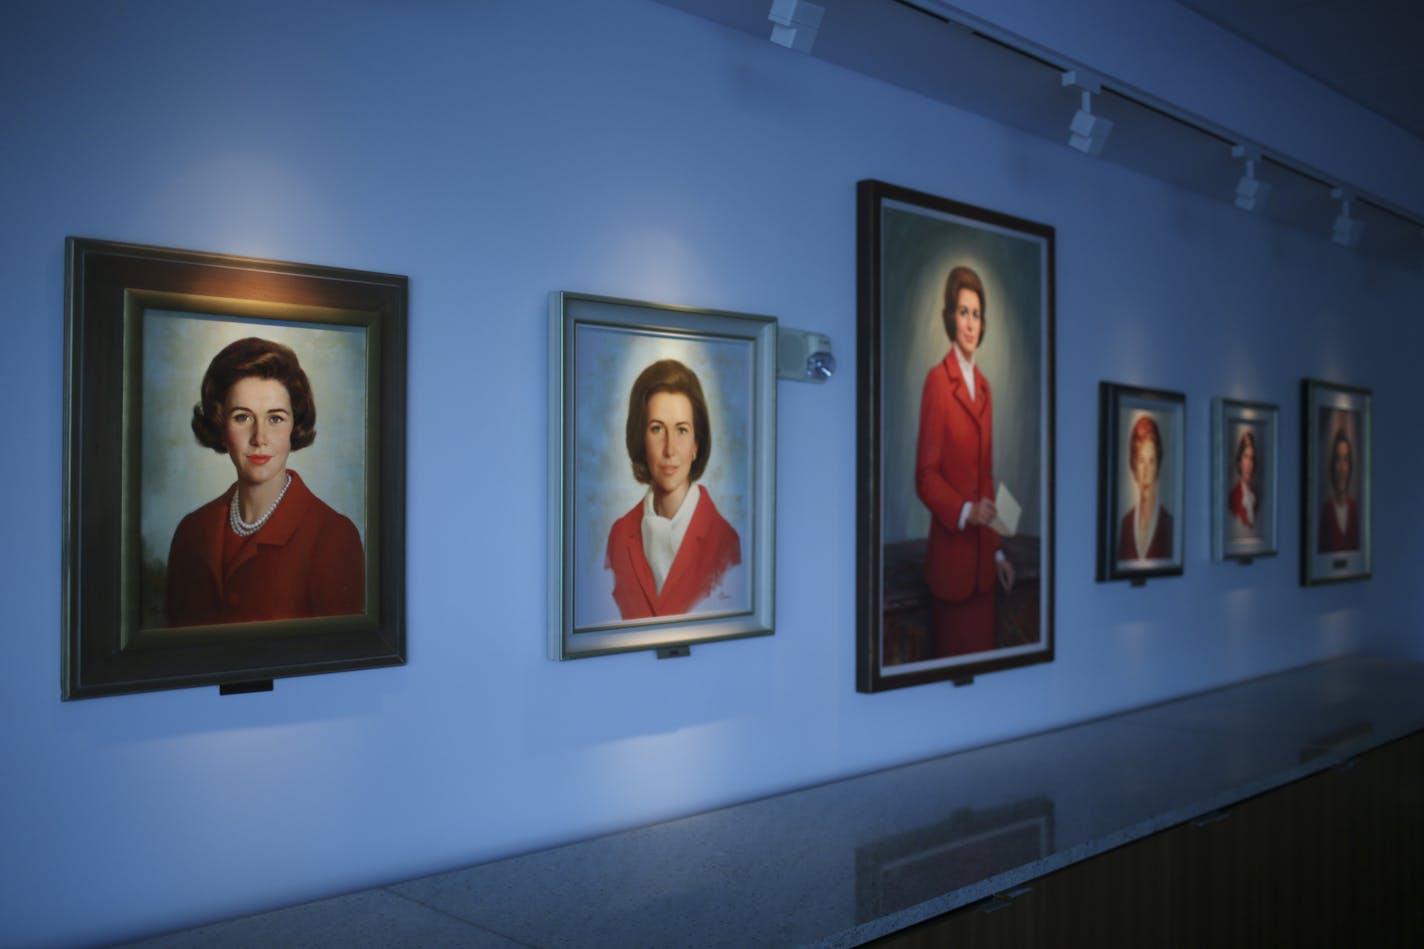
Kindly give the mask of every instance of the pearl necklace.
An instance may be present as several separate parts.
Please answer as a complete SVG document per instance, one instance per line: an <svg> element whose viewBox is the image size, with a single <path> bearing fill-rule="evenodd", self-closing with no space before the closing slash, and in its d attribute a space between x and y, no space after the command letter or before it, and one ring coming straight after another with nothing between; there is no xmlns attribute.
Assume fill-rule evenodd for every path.
<svg viewBox="0 0 1424 949"><path fill-rule="evenodd" d="M249 523L241 518L239 503L239 492L235 487L230 506L230 526L234 533L241 537L247 537L257 532L270 518L285 495L291 483L292 477L289 471L286 477L286 482L276 498L265 512L256 521Z"/></svg>

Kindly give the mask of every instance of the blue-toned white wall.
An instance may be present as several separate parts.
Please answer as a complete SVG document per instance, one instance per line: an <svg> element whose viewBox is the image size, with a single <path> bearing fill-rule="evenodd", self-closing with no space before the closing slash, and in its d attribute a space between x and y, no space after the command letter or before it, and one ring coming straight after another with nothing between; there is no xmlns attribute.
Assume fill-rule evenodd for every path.
<svg viewBox="0 0 1424 949"><path fill-rule="evenodd" d="M1045 141L644 0L579 3L288 0L235 5L24 1L7 6L0 32L0 263L6 297L0 377L5 382L4 663L0 665L0 944L73 944L132 937L415 876L1065 724L1356 650L1424 657L1418 636L1421 441L1412 433L1424 279ZM221 697L211 688L59 702L63 241L70 234L409 274L408 666L280 681L269 694ZM872 176L1056 225L1058 240L1057 661L954 687L944 684L868 696L855 693L855 181ZM546 306L555 288L765 314L832 336L843 370L826 386L781 386L776 635L697 648L683 661L636 654L557 664L545 658ZM1092 582L1098 381L1103 378L1185 391L1188 423L1186 574L1139 588ZM1305 375L1373 386L1375 394L1375 576L1370 582L1304 590L1297 585L1298 380ZM1282 405L1282 556L1245 567L1211 563L1206 519L1208 403L1222 394ZM1314 164L1366 162L1357 180L1419 208L1418 160L1401 166L1388 137L1331 141L1304 131L1310 100L1276 98L1259 120L1318 149ZM1010 28L1089 42L1041 2L1004 5ZM1116 67L1142 85L1179 83L1193 69L1164 57ZM1136 14L1092 18L1114 52L1153 27ZM1174 3L1097 5L1181 15Z"/></svg>

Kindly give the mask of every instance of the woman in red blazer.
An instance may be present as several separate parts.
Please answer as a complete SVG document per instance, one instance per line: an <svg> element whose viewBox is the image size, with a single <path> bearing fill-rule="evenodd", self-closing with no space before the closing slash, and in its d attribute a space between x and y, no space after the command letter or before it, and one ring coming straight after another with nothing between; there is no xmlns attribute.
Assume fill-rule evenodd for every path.
<svg viewBox="0 0 1424 949"><path fill-rule="evenodd" d="M168 558L166 612L170 627L351 614L365 610L364 556L359 534L351 521L318 499L286 464L290 453L310 445L315 439L315 408L308 380L291 348L266 340L248 337L226 346L210 363L201 385L201 400L193 408L192 428L200 444L230 456L238 478L231 489L183 518L175 532Z"/></svg>
<svg viewBox="0 0 1424 949"><path fill-rule="evenodd" d="M608 539L605 567L613 573L613 597L624 620L690 613L715 594L728 570L741 562L739 536L717 510L709 493L696 483L706 468L712 444L709 414L698 376L680 361L666 359L653 363L640 374L631 389L624 441L636 480L650 487L643 500L613 524Z"/></svg>
<svg viewBox="0 0 1424 949"><path fill-rule="evenodd" d="M1260 499L1255 483L1256 452L1254 435L1249 431L1245 431L1239 440L1235 455L1235 464L1237 480L1229 496L1229 511L1245 528L1255 529L1260 505Z"/></svg>
<svg viewBox="0 0 1424 949"><path fill-rule="evenodd" d="M1319 520L1317 545L1319 553L1332 553L1358 550L1360 546L1357 503L1348 490L1353 470L1353 452L1351 444L1344 431L1340 429L1332 439L1330 472L1331 492L1322 505Z"/></svg>
<svg viewBox="0 0 1424 949"><path fill-rule="evenodd" d="M972 361L984 338L986 305L982 281L971 268L955 266L946 281L943 321L952 345L949 354L929 371L922 392L916 463L916 492L931 513L925 576L931 593L937 657L989 651L995 647L994 582L996 577L1006 590L1012 589L1015 571L999 550L998 535L989 525L995 518L992 440L992 401L990 386Z"/></svg>

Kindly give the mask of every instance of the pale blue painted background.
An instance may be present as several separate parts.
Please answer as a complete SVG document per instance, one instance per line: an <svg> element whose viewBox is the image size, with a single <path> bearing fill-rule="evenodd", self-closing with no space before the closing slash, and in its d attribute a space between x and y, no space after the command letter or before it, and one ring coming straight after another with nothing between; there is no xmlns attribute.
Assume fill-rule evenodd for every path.
<svg viewBox="0 0 1424 949"><path fill-rule="evenodd" d="M1374 264L1318 237L1289 231L1065 148L649 2L258 2L231 7L163 0L116 4L22 0L9 6L0 39L0 250L6 295L0 377L22 411L6 413L4 600L7 654L0 666L0 880L5 939L22 944L93 942L134 936L344 891L635 825L1099 715L1355 650L1424 656L1420 641L1418 438L1376 438L1375 578L1366 584L1297 587L1300 376L1374 386L1376 432L1412 432L1424 275ZM220 697L215 688L59 702L63 241L70 234L409 274L408 666L280 681L270 694ZM1058 652L1054 663L980 677L972 687L926 686L877 695L855 694L855 181L870 176L1055 225L1058 238ZM771 315L832 337L842 370L829 384L780 386L776 635L709 645L674 663L637 653L555 664L545 657L547 294L558 289ZM1182 99L1197 112L1230 111L1234 125L1298 143L1306 159L1423 207L1420 151L1333 101L1320 113L1317 86L1260 68L1245 43L1199 42L1171 0L1093 0L1091 14L1046 0L1001 3L1008 27ZM1165 387L1187 393L1186 575L1137 588L1092 582L1098 380ZM1282 555L1243 566L1210 562L1208 406L1215 395L1281 403ZM1093 808L1090 793L1059 808Z"/></svg>

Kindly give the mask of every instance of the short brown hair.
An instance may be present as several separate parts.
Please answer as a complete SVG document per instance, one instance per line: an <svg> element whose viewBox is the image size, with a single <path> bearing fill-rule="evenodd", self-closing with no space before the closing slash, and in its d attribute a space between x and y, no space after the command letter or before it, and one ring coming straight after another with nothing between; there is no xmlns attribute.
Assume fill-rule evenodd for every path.
<svg viewBox="0 0 1424 949"><path fill-rule="evenodd" d="M1241 468L1241 460L1248 445L1254 454L1256 451L1256 446L1254 435L1249 431L1245 431L1239 440L1235 453L1235 468L1239 475ZM1252 480L1254 481L1255 477L1255 473L1253 472Z"/></svg>
<svg viewBox="0 0 1424 949"><path fill-rule="evenodd" d="M1329 463L1332 472L1331 476L1333 480L1333 469L1337 445L1343 443L1346 448L1347 474L1347 490L1348 488L1348 479L1353 476L1353 447L1348 436L1343 429L1337 429L1331 444L1331 455Z"/></svg>
<svg viewBox="0 0 1424 949"><path fill-rule="evenodd" d="M1131 430L1129 460L1130 466L1134 465L1142 444L1150 439L1154 444L1158 469L1160 473L1163 457L1162 442L1158 427L1150 415L1142 415L1137 421Z"/></svg>
<svg viewBox="0 0 1424 949"><path fill-rule="evenodd" d="M290 446L293 451L312 445L316 436L316 411L309 381L292 349L282 344L255 337L248 337L229 344L212 359L202 379L200 401L194 405L191 426L199 443L219 453L226 453L224 403L230 389L241 379L251 377L276 380L285 386L292 404L293 422Z"/></svg>
<svg viewBox="0 0 1424 949"><path fill-rule="evenodd" d="M626 428L626 446L635 479L640 483L649 484L652 480L646 457L645 431L647 426L646 409L649 398L660 391L687 396L691 404L697 451L690 470L690 481L697 481L705 470L711 451L711 431L706 401L697 375L683 363L672 359L664 359L653 363L643 370L635 381L630 392Z"/></svg>
<svg viewBox="0 0 1424 949"><path fill-rule="evenodd" d="M960 290L972 290L979 297L981 326L978 344L981 347L987 331L987 304L982 281L974 270L965 266L956 266L950 272L946 280L944 309L942 317L946 330L951 342L956 341L954 314Z"/></svg>

